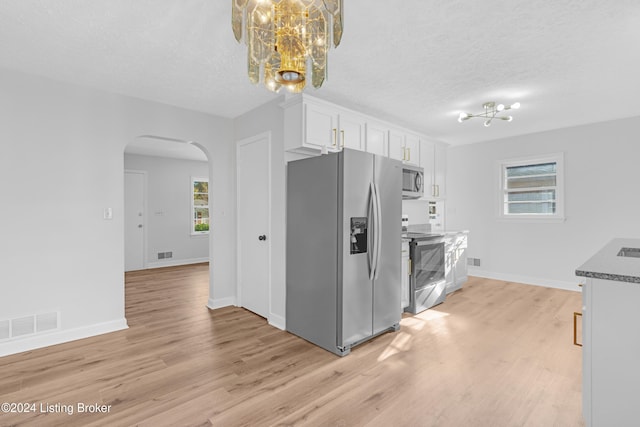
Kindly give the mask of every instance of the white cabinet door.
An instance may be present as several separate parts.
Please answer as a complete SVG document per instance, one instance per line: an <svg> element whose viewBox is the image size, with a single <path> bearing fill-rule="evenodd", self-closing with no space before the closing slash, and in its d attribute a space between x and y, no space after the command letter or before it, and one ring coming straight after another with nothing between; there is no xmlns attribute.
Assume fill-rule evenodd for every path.
<svg viewBox="0 0 640 427"><path fill-rule="evenodd" d="M388 156L388 129L382 125L371 121L366 123L366 150L367 152L384 156Z"/></svg>
<svg viewBox="0 0 640 427"><path fill-rule="evenodd" d="M584 339L582 350L584 356L589 355L591 367L588 371L583 368L583 374L590 374L590 379L582 383L591 385L588 393L591 398L590 406L590 426L634 426L638 424L638 405L640 393L640 371L637 367L637 363L640 358L640 328L637 314L640 297L640 284L598 279L591 279L586 286L591 287L589 304L586 309L590 317L588 328L591 337ZM583 333L586 325L583 322ZM585 413L585 420L589 418Z"/></svg>
<svg viewBox="0 0 640 427"><path fill-rule="evenodd" d="M447 160L446 156L447 152L447 147L443 145L439 144L435 144L434 151L434 181L436 193L435 197L442 198L446 198L446 166Z"/></svg>
<svg viewBox="0 0 640 427"><path fill-rule="evenodd" d="M446 174L446 146L442 144L426 140L420 140L420 166L424 168L425 188L425 198L431 199L438 198L446 198L446 192L445 182Z"/></svg>
<svg viewBox="0 0 640 427"><path fill-rule="evenodd" d="M404 157L405 163L414 165L418 166L420 162L420 138L416 135L410 134L406 134L405 137L404 153L405 159Z"/></svg>
<svg viewBox="0 0 640 427"><path fill-rule="evenodd" d="M391 129L389 132L389 157L396 160L405 161L405 134L399 130Z"/></svg>
<svg viewBox="0 0 640 427"><path fill-rule="evenodd" d="M365 151L365 120L361 117L343 112L340 112L338 116L339 122L339 133L340 147L344 149L344 147L362 151Z"/></svg>
<svg viewBox="0 0 640 427"><path fill-rule="evenodd" d="M403 239L402 244L401 258L402 264L401 275L401 312L404 311L404 308L409 306L410 302L410 294L409 283L411 271L410 270L409 242Z"/></svg>
<svg viewBox="0 0 640 427"><path fill-rule="evenodd" d="M451 292L455 286L455 264L454 238L445 240L445 275L446 289L447 293Z"/></svg>
<svg viewBox="0 0 640 427"><path fill-rule="evenodd" d="M424 170L424 197L431 199L435 197L435 190L433 178L434 170L434 160L435 148L434 150L435 143L428 140L420 139L420 151L419 155L420 161L420 165Z"/></svg>
<svg viewBox="0 0 640 427"><path fill-rule="evenodd" d="M304 107L305 109L305 144L316 146L319 148L326 146L329 151L336 151L339 149L337 139L337 119L336 114L332 110L322 106L318 106L311 103L305 103Z"/></svg>

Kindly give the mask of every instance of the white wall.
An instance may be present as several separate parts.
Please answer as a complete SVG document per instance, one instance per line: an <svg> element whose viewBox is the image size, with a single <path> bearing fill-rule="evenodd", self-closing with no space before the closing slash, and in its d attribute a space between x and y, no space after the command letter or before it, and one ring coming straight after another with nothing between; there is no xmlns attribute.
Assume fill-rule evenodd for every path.
<svg viewBox="0 0 640 427"><path fill-rule="evenodd" d="M193 192L191 185L191 177L207 178L209 174L208 162L129 154L124 154L124 169L146 171L147 207L146 217L147 221L146 226L147 249L145 255L145 263L149 269L170 265L180 265L199 262L208 261L209 257L209 249L208 234L190 234L193 224L191 208L191 199ZM173 257L167 260L158 260L157 252L167 252L172 251Z"/></svg>
<svg viewBox="0 0 640 427"><path fill-rule="evenodd" d="M165 105L98 91L6 70L0 70L0 115L3 119L0 134L0 319L9 319L44 311L60 310L61 330L44 336L0 342L0 355L11 353L126 327L124 308L124 225L123 221L124 147L137 136L150 134L197 141L209 155L214 228L211 237L211 306L220 306L233 301L235 293L235 224L233 124L231 120ZM106 206L113 208L113 220L102 220L103 210Z"/></svg>
<svg viewBox="0 0 640 427"><path fill-rule="evenodd" d="M271 202L272 209L271 216L271 234L270 238L272 255L271 272L271 312L268 319L269 323L284 330L285 325L286 305L286 284L285 277L286 271L285 264L286 260L285 243L286 224L285 220L286 210L286 200L285 175L286 169L284 155L284 110L278 105L284 101L282 96L235 119L234 124L236 142L268 131L271 132L271 175L271 183L272 187Z"/></svg>
<svg viewBox="0 0 640 427"><path fill-rule="evenodd" d="M637 170L640 157L640 144L638 140L640 117L545 132L489 142L453 147L449 150L447 170L447 229L470 229L468 257L481 258L481 268L470 268L469 274L575 290L580 281L574 274L574 270L614 237L640 237L638 182ZM497 219L498 187L497 160L558 152L565 152L565 207L566 221L561 223L524 223L502 222Z"/></svg>

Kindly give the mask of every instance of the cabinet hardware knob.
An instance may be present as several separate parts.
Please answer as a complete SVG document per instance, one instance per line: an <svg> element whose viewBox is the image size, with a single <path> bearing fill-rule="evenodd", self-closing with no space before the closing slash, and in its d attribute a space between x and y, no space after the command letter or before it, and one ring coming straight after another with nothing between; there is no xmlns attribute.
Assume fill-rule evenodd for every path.
<svg viewBox="0 0 640 427"><path fill-rule="evenodd" d="M261 241L265 241L266 239L266 235L261 235L257 238Z"/></svg>

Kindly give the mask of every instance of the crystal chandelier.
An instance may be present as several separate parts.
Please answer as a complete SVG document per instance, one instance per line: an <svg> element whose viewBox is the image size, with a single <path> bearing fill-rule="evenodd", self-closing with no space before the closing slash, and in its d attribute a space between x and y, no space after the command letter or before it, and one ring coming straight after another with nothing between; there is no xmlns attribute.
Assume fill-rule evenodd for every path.
<svg viewBox="0 0 640 427"><path fill-rule="evenodd" d="M247 60L249 80L256 85L261 80L269 90L276 92L284 85L290 92L298 93L303 90L309 75L314 88L320 88L327 76L327 55L332 40L335 47L340 44L343 28L343 0L232 0L232 27L235 37L238 42L244 37L248 50Z"/></svg>
<svg viewBox="0 0 640 427"><path fill-rule="evenodd" d="M512 121L513 117L509 115L507 116L499 116L500 113L507 110L520 108L520 104L521 103L517 102L508 106L501 104L496 105L495 102L487 102L483 104L484 112L476 114L465 113L465 112L460 113L458 120L460 123L471 118L485 118L484 125L485 127L489 127L493 119L501 120Z"/></svg>

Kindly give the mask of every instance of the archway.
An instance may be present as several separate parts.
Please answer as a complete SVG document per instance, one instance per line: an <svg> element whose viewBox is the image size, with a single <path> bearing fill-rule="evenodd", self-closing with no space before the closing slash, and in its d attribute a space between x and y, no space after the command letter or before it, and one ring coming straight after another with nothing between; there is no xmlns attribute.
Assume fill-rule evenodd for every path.
<svg viewBox="0 0 640 427"><path fill-rule="evenodd" d="M209 232L211 208L209 182L212 175L210 158L207 148L197 142L157 135L139 135L125 147L123 155L125 178L125 221L124 234L125 256L125 271L139 270L211 262L212 246ZM133 254L140 258L141 262L132 261ZM208 292L211 299L212 287L209 283Z"/></svg>

